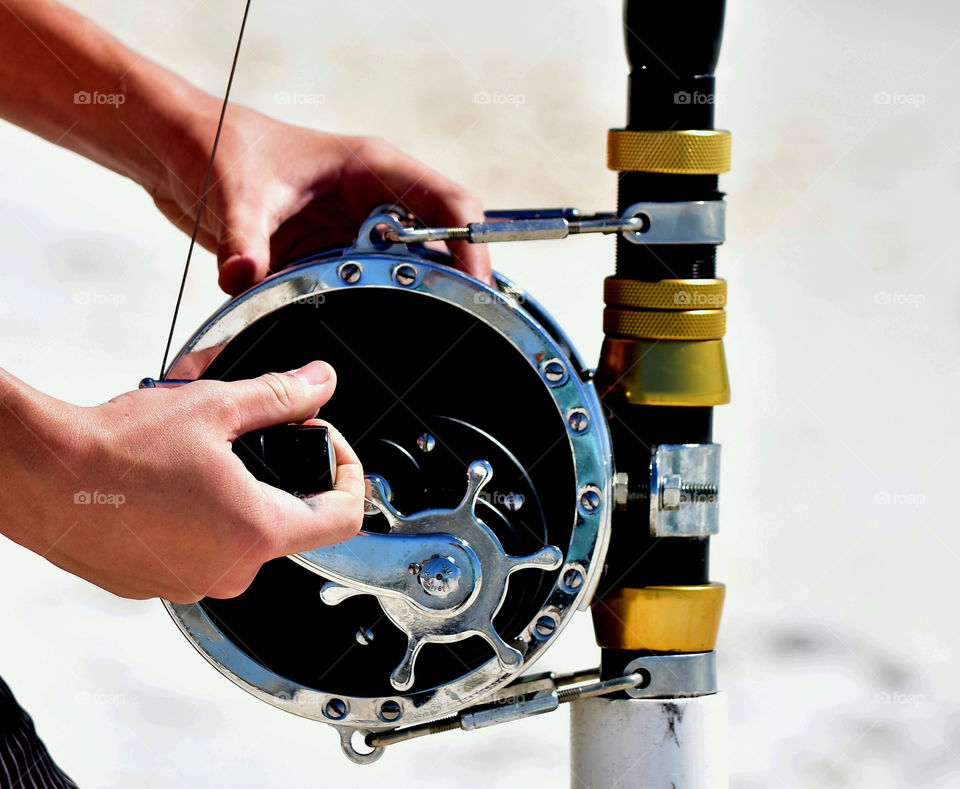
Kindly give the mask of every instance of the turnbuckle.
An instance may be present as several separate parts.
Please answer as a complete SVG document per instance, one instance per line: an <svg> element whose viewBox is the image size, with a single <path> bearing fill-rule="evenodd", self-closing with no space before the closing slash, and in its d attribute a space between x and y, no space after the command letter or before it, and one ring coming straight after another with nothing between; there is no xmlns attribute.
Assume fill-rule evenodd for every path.
<svg viewBox="0 0 960 789"><path fill-rule="evenodd" d="M383 236L388 242L409 244L436 241L462 241L477 243L563 239L571 235L594 233L605 234L621 233L630 242L640 244L722 244L725 237L725 201L718 200L663 203L635 203L618 216L614 213L582 214L578 209L568 208L490 211L485 213L485 220L460 227L406 227L386 231Z"/></svg>
<svg viewBox="0 0 960 789"><path fill-rule="evenodd" d="M643 671L604 681L588 682L600 678L598 667L564 674L546 672L522 677L493 694L489 700L480 705L465 709L456 715L423 724L381 732L372 732L365 737L367 747L379 748L420 737L455 730L473 730L554 711L562 704L576 700L631 690L648 682L650 676Z"/></svg>

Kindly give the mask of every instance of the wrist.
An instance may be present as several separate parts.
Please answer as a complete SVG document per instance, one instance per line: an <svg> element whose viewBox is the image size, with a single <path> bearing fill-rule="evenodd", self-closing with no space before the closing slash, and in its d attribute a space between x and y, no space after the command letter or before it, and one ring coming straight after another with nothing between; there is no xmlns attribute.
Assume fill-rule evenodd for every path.
<svg viewBox="0 0 960 789"><path fill-rule="evenodd" d="M171 178L185 181L190 187L199 190L201 184L194 184L187 180L192 175L184 170L183 162L195 157L208 158L216 130L218 104L216 99L178 76L152 63L147 63L131 72L129 84L130 99L121 116L132 135L137 138L137 146L124 166L124 173L142 186L154 198L166 188Z"/></svg>
<svg viewBox="0 0 960 789"><path fill-rule="evenodd" d="M83 445L83 409L57 400L34 389L5 371L0 369L0 436L0 498L4 515L0 520L0 532L29 549L39 552L46 550L45 526L56 527L61 519L56 513L62 513L79 487L83 466L81 450Z"/></svg>

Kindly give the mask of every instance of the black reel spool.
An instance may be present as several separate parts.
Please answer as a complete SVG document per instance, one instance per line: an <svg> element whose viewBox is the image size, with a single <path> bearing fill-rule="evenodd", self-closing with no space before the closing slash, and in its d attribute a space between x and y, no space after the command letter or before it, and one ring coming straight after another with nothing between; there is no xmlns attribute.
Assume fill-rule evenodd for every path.
<svg viewBox="0 0 960 789"><path fill-rule="evenodd" d="M411 631L402 629L378 595L353 591L334 605L320 595L330 580L316 566L284 557L265 564L248 591L230 601L207 598L194 605L167 604L177 623L200 652L231 680L277 707L349 730L373 731L441 717L478 701L528 668L576 610L588 606L609 534L610 464L609 438L593 388L567 338L539 306L501 277L495 290L441 264L447 256L398 244L384 249L366 241L349 250L319 255L281 272L224 306L188 343L165 377L236 380L299 367L319 357L332 364L338 375L337 391L320 414L349 440L389 506L405 517L440 510L431 523L476 549L481 590L498 582L490 557L481 554L475 538L457 534L451 514L464 499L469 468L474 492L472 526L493 534L507 558L540 555L541 563L504 571L500 601L489 613L492 629L519 657L507 666L483 633L451 633L450 611L427 613L408 603L422 633L436 619L437 642L430 636L411 659L412 682L403 688L392 674L407 654ZM322 488L324 456L309 428L287 426L271 437L251 433L234 448L258 478L301 496ZM369 504L360 539L377 534L391 538L391 517ZM372 232L380 218L369 220L360 238Z"/></svg>

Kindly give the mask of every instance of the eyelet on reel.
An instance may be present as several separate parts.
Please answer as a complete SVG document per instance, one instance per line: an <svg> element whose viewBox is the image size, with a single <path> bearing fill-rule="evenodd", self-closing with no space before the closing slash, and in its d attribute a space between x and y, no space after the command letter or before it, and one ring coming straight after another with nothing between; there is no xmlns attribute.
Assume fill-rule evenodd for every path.
<svg viewBox="0 0 960 789"><path fill-rule="evenodd" d="M609 535L612 470L610 439L595 391L569 341L545 311L516 286L498 275L494 289L444 265L440 254L409 244L381 244L373 239L376 227L404 228L395 216L380 212L366 221L353 248L311 257L277 274L225 305L192 337L166 372L166 378L241 379L323 358L338 371L338 390L322 411L356 449L373 483L362 534L345 544L268 562L245 594L232 600L205 599L193 605L165 604L183 633L208 661L233 682L273 706L337 727L349 758L366 763L380 756L380 749L365 754L352 745L356 737L443 718L487 698L535 662L576 611L588 607L601 569ZM363 540L363 563L346 561L352 543Z"/></svg>

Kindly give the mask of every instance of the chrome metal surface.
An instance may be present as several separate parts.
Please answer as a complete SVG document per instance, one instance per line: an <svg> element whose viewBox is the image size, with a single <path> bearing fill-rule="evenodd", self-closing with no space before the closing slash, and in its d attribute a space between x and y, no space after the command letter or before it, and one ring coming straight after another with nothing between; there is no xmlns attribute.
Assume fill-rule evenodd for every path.
<svg viewBox="0 0 960 789"><path fill-rule="evenodd" d="M220 309L190 340L165 373L165 378L192 380L200 377L214 358L244 329L275 311L346 289L396 289L434 298L469 313L504 337L533 370L539 371L542 359L561 359L569 373L557 385L542 384L554 402L560 421L577 408L589 415L590 429L581 434L567 430L576 492L592 485L600 494L600 506L586 511L571 490L570 541L561 547L566 566L576 566L583 571L583 583L575 590L563 582L562 572L544 593L545 604L506 650L476 668L441 686L405 692L403 720L409 724L441 718L490 696L538 659L567 623L575 610L587 610L601 571L609 535L612 466L609 436L592 382L581 373L584 366L567 338L548 314L520 288L496 274L497 289L411 252L404 243L383 250L375 242L377 224L402 227L395 217L376 216L367 222L356 245L345 252L320 255L276 274ZM344 717L336 721L338 727L369 732L389 728L378 714L384 697L336 694L297 683L267 668L247 654L219 629L201 605L165 604L180 628L206 659L233 682L268 703L304 717L330 722L323 709L333 697L345 703ZM425 610L406 595L382 595L377 600L402 615L425 616ZM556 628L548 639L534 632L536 623L547 607L556 618ZM395 266L411 262L417 273L415 283L403 287L396 281ZM360 276L350 283L340 275L346 262L357 264ZM458 558L459 548L429 552L416 561L439 555ZM447 598L431 597L431 604L445 606L459 591ZM425 599L430 597L409 573L404 583L413 580ZM488 586L486 567L481 559L483 587ZM448 532L433 526L434 535Z"/></svg>
<svg viewBox="0 0 960 789"><path fill-rule="evenodd" d="M644 232L648 223L647 216L619 218L611 213L592 217L575 218L571 217L535 216L530 218L517 217L501 221L488 221L470 224L462 227L428 228L413 227L400 230L388 230L384 235L388 240L400 243L420 243L442 241L468 241L472 243L491 243L520 241L559 240L571 235L593 233L609 234L621 232L634 234Z"/></svg>
<svg viewBox="0 0 960 789"><path fill-rule="evenodd" d="M598 510L602 503L602 495L599 489L595 486L588 486L580 492L580 502L581 508L587 512L594 512Z"/></svg>
<svg viewBox="0 0 960 789"><path fill-rule="evenodd" d="M466 731L482 728L556 710L560 704L556 689L537 693L534 697L503 706L483 709L461 715L460 720L460 728Z"/></svg>
<svg viewBox="0 0 960 789"><path fill-rule="evenodd" d="M525 499L521 493L510 492L503 498L503 504L506 509L513 512L519 511L523 506Z"/></svg>
<svg viewBox="0 0 960 789"><path fill-rule="evenodd" d="M571 430L577 434L581 434L589 428L590 423L589 414L583 409L573 409L568 415L568 424Z"/></svg>
<svg viewBox="0 0 960 789"><path fill-rule="evenodd" d="M365 741L371 747L384 747L420 737L455 730L472 730L513 721L556 710L562 704L585 698L591 698L618 692L627 692L647 681L647 674L642 671L632 672L622 677L580 684L599 677L599 669L589 669L567 674L544 673L522 677L491 696L486 703L462 711L456 716L427 723L368 735ZM576 683L577 687L561 688Z"/></svg>
<svg viewBox="0 0 960 789"><path fill-rule="evenodd" d="M567 377L567 371L566 367L561 360L554 358L544 361L541 365L541 370L544 377L551 386L557 386L563 384Z"/></svg>
<svg viewBox="0 0 960 789"><path fill-rule="evenodd" d="M358 282L362 275L362 265L356 262L348 261L341 265L339 272L342 279L349 284L354 284Z"/></svg>
<svg viewBox="0 0 960 789"><path fill-rule="evenodd" d="M704 536L717 534L719 529L719 502L720 444L685 444L681 445L660 445L656 447L651 460L650 491L650 534L658 537L683 536Z"/></svg>
<svg viewBox="0 0 960 789"><path fill-rule="evenodd" d="M628 663L625 669L626 673L642 672L648 679L644 684L626 690L627 695L633 698L656 698L685 697L711 694L717 692L716 669L716 651L709 652L651 656L637 658Z"/></svg>
<svg viewBox="0 0 960 789"><path fill-rule="evenodd" d="M629 241L640 244L721 244L725 239L725 201L662 202L637 203L627 208L620 217L612 213L583 215L575 209L548 209L507 212L488 212L486 221L459 227L406 227L397 219L384 234L386 240L401 244L447 241L466 241L480 243L562 239L572 235L594 233L606 234L621 233Z"/></svg>
<svg viewBox="0 0 960 789"><path fill-rule="evenodd" d="M384 749L380 747L365 746L368 750L362 750L354 744L356 739L362 743L372 731L345 726L336 726L339 734L342 750L349 760L355 763L363 765L370 764L376 761L383 755Z"/></svg>
<svg viewBox="0 0 960 789"><path fill-rule="evenodd" d="M381 486L374 487L372 500L390 524L390 535L361 534L347 542L292 557L301 564L309 555L319 574L339 581L324 588L324 602L334 605L355 594L374 594L389 619L408 636L405 656L389 678L397 690L407 690L414 685L416 656L425 644L459 641L474 635L482 636L492 647L501 668L508 670L523 663L523 653L503 640L492 621L504 599L509 575L524 568L555 569L564 561L561 551L553 545L527 556L508 556L492 531L476 517L474 507L483 487L492 479L492 469L485 460L473 461L467 471L467 492L456 510L428 510L409 516L400 515L385 499ZM394 556L352 549L355 542L364 548L371 538L403 544L410 540L443 541L442 549L427 554L398 547ZM313 557L325 558L329 553L354 556L353 578L333 575L326 564ZM432 588L445 591L433 591L421 580L429 567L433 568ZM366 579L375 577L385 582L379 589ZM450 548L460 551L455 561L445 555ZM411 565L419 567L416 574L409 572ZM438 534L440 529L458 535ZM436 569L445 563L447 572ZM419 595L408 593L414 587Z"/></svg>
<svg viewBox="0 0 960 789"><path fill-rule="evenodd" d="M417 439L417 445L420 450L425 453L429 453L435 448L436 440L434 436L428 433L422 433Z"/></svg>
<svg viewBox="0 0 960 789"><path fill-rule="evenodd" d="M622 509L626 507L629 496L629 475L625 472L616 472L613 477L613 495L615 504L618 509Z"/></svg>
<svg viewBox="0 0 960 789"><path fill-rule="evenodd" d="M357 632L355 636L357 643L363 646L371 644L374 639L374 635L371 629L367 627L362 627L357 630Z"/></svg>
<svg viewBox="0 0 960 789"><path fill-rule="evenodd" d="M722 244L725 239L725 215L726 203L722 200L708 201L635 203L623 211L623 218L648 217L649 227L643 232L624 232L624 238L635 244Z"/></svg>
<svg viewBox="0 0 960 789"><path fill-rule="evenodd" d="M428 594L445 598L459 587L461 572L452 557L435 555L422 564L418 576L419 583Z"/></svg>
<svg viewBox="0 0 960 789"><path fill-rule="evenodd" d="M362 531L352 539L288 557L308 570L332 581L323 587L321 598L330 606L356 594L371 594L379 598L392 597L405 601L424 611L435 614L462 606L470 599L479 583L482 571L480 561L473 549L466 541L440 529L463 533L466 516L473 520L471 498L471 511L427 510L407 519L392 509L380 478L374 478L368 496L375 508L386 515L394 531L388 535ZM421 566L440 556L448 557L449 575L456 575L456 582L442 595L429 591L408 568L412 565Z"/></svg>

